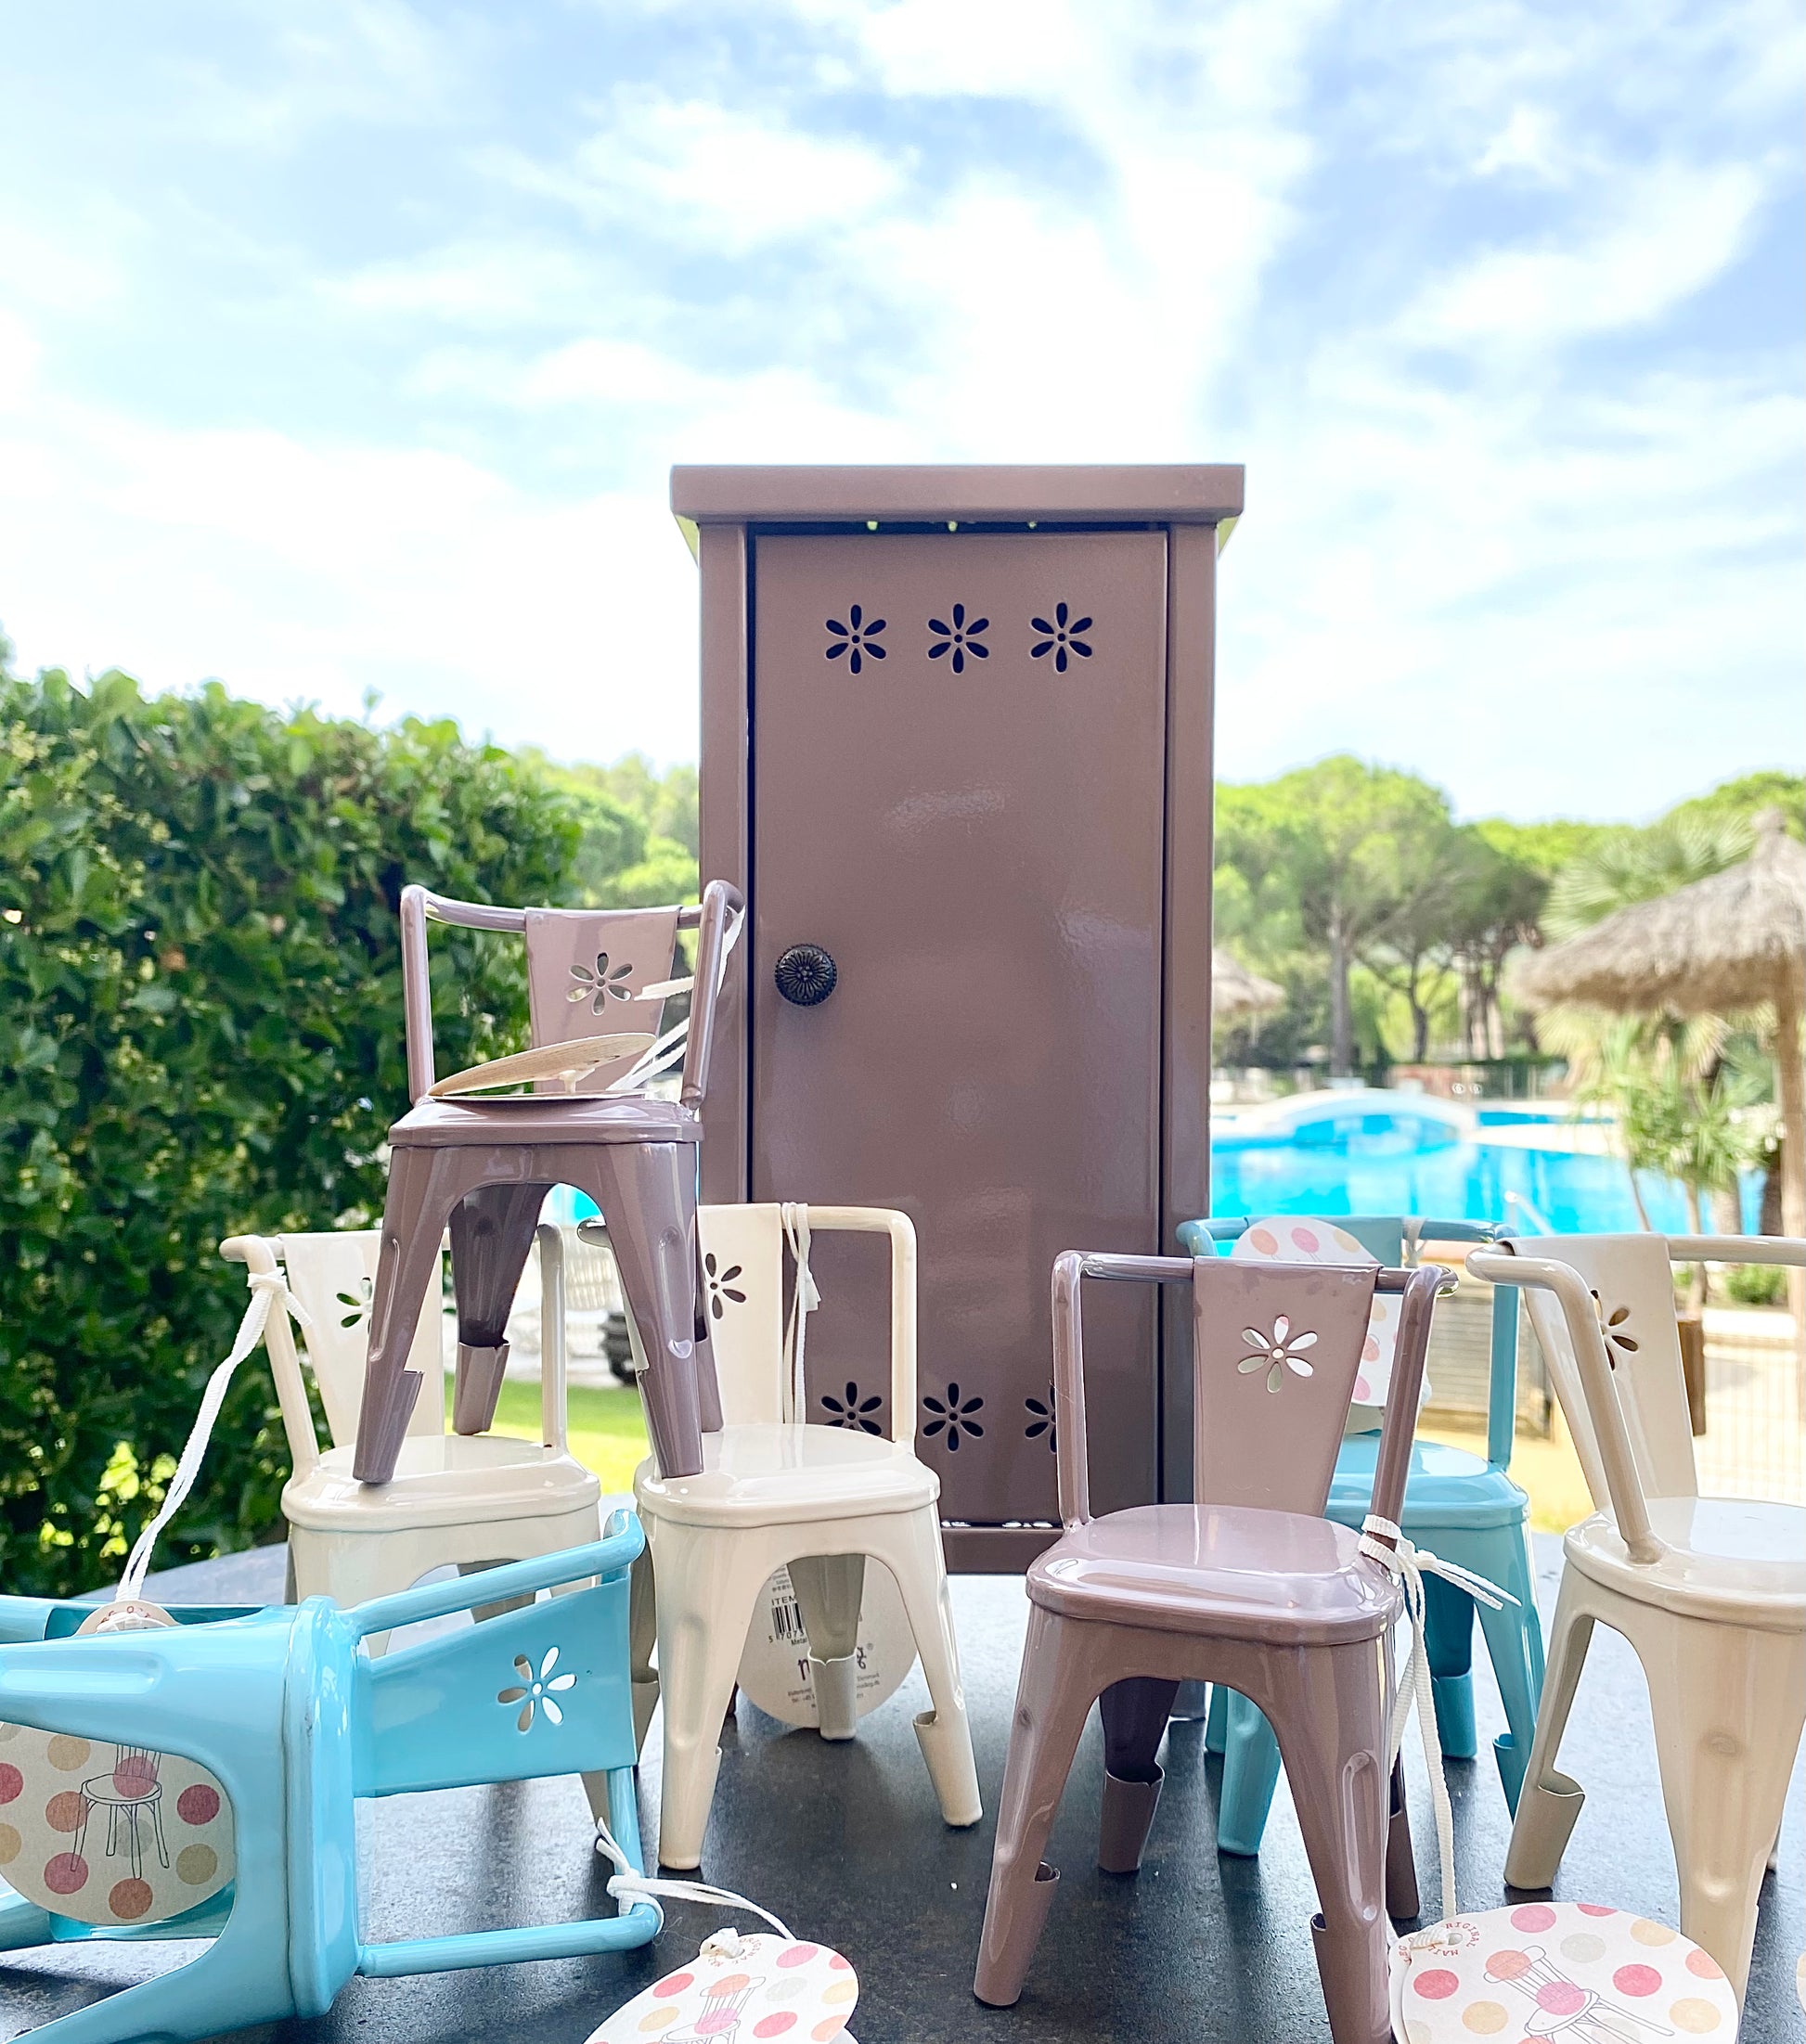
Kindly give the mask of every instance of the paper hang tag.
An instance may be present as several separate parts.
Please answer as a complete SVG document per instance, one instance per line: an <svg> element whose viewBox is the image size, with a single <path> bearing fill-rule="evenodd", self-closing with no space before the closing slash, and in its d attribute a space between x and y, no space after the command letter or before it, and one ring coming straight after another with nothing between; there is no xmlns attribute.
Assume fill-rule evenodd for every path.
<svg viewBox="0 0 1806 2044"><path fill-rule="evenodd" d="M1533 1903L1462 1916L1407 1936L1393 1950L1391 1986L1394 2033L1400 2044L1473 2044L1477 2038L1561 2039L1566 2044L1637 2044L1645 2039L1702 2038L1733 2044L1738 2023L1735 1999L1721 1968L1703 1949L1660 1922L1600 1904Z"/></svg>
<svg viewBox="0 0 1806 2044"><path fill-rule="evenodd" d="M858 2000L858 1979L847 1960L829 1948L763 1933L742 1936L729 1932L709 1938L694 1960L677 1969L609 2016L590 2036L586 2044L827 2044L838 2038L853 2044L845 2027Z"/></svg>
<svg viewBox="0 0 1806 2044"><path fill-rule="evenodd" d="M99 1926L148 1925L185 1913L216 1895L234 1877L234 1816L220 1781L205 1768L181 1755L0 1722L0 1878L39 1909Z"/></svg>
<svg viewBox="0 0 1806 2044"><path fill-rule="evenodd" d="M810 1666L811 1646L788 1571L780 1568L766 1582L751 1623L738 1675L739 1687L759 1709L784 1723L805 1728L818 1725L819 1712ZM914 1640L895 1579L884 1565L869 1561L865 1569L857 1649L856 1702L860 1717L895 1694L915 1662Z"/></svg>

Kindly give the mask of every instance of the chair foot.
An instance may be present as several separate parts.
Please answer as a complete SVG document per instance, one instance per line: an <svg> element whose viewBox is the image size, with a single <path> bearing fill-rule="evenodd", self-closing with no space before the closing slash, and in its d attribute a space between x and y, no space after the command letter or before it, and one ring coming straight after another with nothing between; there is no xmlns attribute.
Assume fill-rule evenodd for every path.
<svg viewBox="0 0 1806 2044"><path fill-rule="evenodd" d="M991 2007L1011 2007L1019 1999L1028 1964L1038 1943L1060 1876L1058 1870L1043 1860L1038 1864L1034 1880L1021 1897L1006 1932L995 1950L989 1944L983 1945L974 1984L974 1998Z"/></svg>
<svg viewBox="0 0 1806 2044"><path fill-rule="evenodd" d="M1102 1803L1098 1860L1101 1870L1115 1874L1130 1875L1139 1871L1145 1844L1159 1802L1164 1778L1163 1770L1157 1765L1153 1767L1150 1780L1126 1780L1106 1771Z"/></svg>
<svg viewBox="0 0 1806 2044"><path fill-rule="evenodd" d="M1570 1778L1551 1768L1542 1782L1526 1781L1518 1805L1505 1862L1504 1880L1509 1886L1537 1891L1551 1887L1585 1799L1585 1791Z"/></svg>
<svg viewBox="0 0 1806 2044"><path fill-rule="evenodd" d="M858 1662L856 1653L824 1659L811 1655L810 1672L818 1710L818 1729L822 1740L832 1742L846 1742L856 1738L858 1727L857 1686Z"/></svg>
<svg viewBox="0 0 1806 2044"><path fill-rule="evenodd" d="M1495 1756L1509 1810L1515 1815L1521 1794L1529 1757L1527 1750L1519 1746L1512 1733L1506 1732L1497 1736L1494 1742Z"/></svg>
<svg viewBox="0 0 1806 2044"><path fill-rule="evenodd" d="M1471 1673L1433 1678L1432 1688L1438 1732L1444 1756L1451 1759L1470 1760L1476 1756L1477 1746Z"/></svg>
<svg viewBox="0 0 1806 2044"><path fill-rule="evenodd" d="M492 1346L458 1343L458 1360L453 1403L453 1429L459 1435L482 1434L491 1423L497 1407L510 1353L510 1343L504 1341Z"/></svg>

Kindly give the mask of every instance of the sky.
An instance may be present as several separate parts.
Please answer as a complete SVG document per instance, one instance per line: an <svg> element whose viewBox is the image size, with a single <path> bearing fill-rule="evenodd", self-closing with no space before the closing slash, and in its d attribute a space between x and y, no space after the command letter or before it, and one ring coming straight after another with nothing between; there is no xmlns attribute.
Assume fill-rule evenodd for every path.
<svg viewBox="0 0 1806 2044"><path fill-rule="evenodd" d="M696 755L695 572L666 507L673 461L1233 461L1247 465L1246 512L1220 562L1219 772L1255 779L1342 748L1428 775L1466 816L1645 817L1730 774L1806 759L1804 26L1794 0L511 0L413 6L392 0L159 0L157 6L15 4L0 9L0 619L23 667L124 668L156 688L214 678L269 702L433 715L567 759Z"/></svg>

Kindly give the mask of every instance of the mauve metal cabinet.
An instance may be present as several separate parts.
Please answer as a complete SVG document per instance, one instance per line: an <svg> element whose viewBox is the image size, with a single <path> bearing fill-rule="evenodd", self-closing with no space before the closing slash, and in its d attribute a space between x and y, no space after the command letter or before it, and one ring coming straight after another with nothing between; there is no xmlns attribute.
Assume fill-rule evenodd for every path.
<svg viewBox="0 0 1806 2044"><path fill-rule="evenodd" d="M911 1214L920 1241L920 1451L940 1471L951 1566L1017 1569L1053 1536L1057 1520L1050 1368L1050 1270L1061 1249L1170 1252L1177 1223L1207 1211L1213 642L1216 554L1243 501L1239 467L1115 469L675 469L672 505L696 549L702 574L702 871L738 884L748 901L747 959L722 1008L703 1149L703 1197L893 1205ZM1087 1312L1093 1498L1101 1511L1184 1492L1189 1455L1189 1339L1180 1315L1161 1328L1151 1294L1108 1287ZM824 1303L808 1331L811 1417L887 1430L884 1245L845 1237L814 1258Z"/></svg>

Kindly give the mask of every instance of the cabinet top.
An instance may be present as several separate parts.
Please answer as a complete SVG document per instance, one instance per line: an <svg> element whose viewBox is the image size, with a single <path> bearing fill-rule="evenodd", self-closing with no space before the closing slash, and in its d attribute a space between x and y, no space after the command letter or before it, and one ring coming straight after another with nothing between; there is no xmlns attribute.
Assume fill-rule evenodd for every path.
<svg viewBox="0 0 1806 2044"><path fill-rule="evenodd" d="M1222 525L1233 522L1243 509L1245 470L1241 465L1024 466L676 466L671 472L671 509L684 524L782 522L1091 521Z"/></svg>

